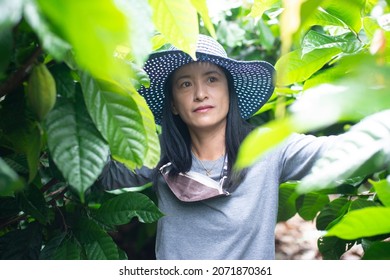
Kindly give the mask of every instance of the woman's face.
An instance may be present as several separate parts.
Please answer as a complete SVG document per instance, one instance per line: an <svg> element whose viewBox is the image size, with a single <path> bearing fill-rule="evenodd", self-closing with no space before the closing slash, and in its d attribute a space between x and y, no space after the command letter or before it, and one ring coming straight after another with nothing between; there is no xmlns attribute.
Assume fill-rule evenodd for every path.
<svg viewBox="0 0 390 280"><path fill-rule="evenodd" d="M190 130L202 128L206 129L215 128L222 126L226 127L226 119L229 108L229 99L228 82L223 70L214 64L206 62L194 62L178 68L173 74L172 81L172 112L180 117L187 125Z"/></svg>

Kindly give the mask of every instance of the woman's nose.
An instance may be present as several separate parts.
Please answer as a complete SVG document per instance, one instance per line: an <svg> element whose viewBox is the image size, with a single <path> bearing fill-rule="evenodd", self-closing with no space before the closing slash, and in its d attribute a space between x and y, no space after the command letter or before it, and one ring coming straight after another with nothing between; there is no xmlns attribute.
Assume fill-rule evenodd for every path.
<svg viewBox="0 0 390 280"><path fill-rule="evenodd" d="M197 84L195 89L194 96L194 100L197 101L202 101L207 98L207 90L203 85L199 84Z"/></svg>

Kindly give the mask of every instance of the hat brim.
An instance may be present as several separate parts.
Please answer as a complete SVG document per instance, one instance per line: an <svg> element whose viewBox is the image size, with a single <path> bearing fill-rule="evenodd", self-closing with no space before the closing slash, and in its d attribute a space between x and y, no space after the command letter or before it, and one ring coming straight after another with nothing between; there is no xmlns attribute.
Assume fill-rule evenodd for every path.
<svg viewBox="0 0 390 280"><path fill-rule="evenodd" d="M216 64L230 72L235 90L238 97L238 105L242 118L247 119L259 110L268 100L272 94L274 89L273 78L275 71L274 67L270 63L263 61L238 61L233 59L196 52L197 61L204 61ZM173 71L184 65L195 61L187 54L178 50L157 52L151 55L145 64L144 69L150 78L150 85L148 88L144 87L139 88L139 92L145 99L155 118L157 124L161 124L165 96L164 91L164 87L169 76Z"/></svg>

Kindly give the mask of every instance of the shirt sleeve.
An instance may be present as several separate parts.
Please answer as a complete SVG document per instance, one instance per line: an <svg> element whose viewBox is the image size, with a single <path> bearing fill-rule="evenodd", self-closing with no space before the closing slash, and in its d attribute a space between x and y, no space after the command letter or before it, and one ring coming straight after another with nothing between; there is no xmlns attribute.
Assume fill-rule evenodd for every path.
<svg viewBox="0 0 390 280"><path fill-rule="evenodd" d="M144 185L152 181L153 169L145 167L132 171L123 164L112 159L109 159L102 172L102 173L99 177L100 182L106 190L120 189L121 188L136 187Z"/></svg>
<svg viewBox="0 0 390 280"><path fill-rule="evenodd" d="M280 160L282 168L281 167L280 182L282 183L291 180L297 180L301 179L308 174L317 159L319 159L322 153L330 147L336 142L337 136L326 136L316 137L311 135L295 134L287 141L285 146L281 149Z"/></svg>

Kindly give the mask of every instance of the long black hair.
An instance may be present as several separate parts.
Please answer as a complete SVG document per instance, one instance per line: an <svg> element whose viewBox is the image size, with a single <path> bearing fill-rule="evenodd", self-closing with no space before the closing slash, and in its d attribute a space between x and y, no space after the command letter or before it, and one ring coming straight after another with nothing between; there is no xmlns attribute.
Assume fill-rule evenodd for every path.
<svg viewBox="0 0 390 280"><path fill-rule="evenodd" d="M185 173L190 170L192 165L191 144L190 134L187 126L182 120L179 115L174 115L171 110L172 94L172 73L168 78L164 88L165 92L165 97L163 109L161 143L162 157L156 169L157 172L160 167L171 161L170 176L175 176L181 172ZM233 166L236 160L239 147L243 140L254 127L242 119L238 105L238 98L234 88L233 80L230 73L225 69L221 67L225 74L228 82L229 96L229 108L227 116L227 121L225 135L225 144L228 161L228 178L225 183L225 188L232 192L244 178L246 173L245 169L239 172L233 171ZM158 171L154 179L157 181Z"/></svg>

